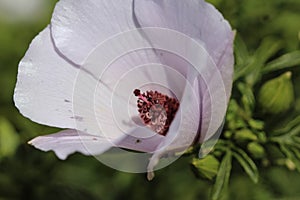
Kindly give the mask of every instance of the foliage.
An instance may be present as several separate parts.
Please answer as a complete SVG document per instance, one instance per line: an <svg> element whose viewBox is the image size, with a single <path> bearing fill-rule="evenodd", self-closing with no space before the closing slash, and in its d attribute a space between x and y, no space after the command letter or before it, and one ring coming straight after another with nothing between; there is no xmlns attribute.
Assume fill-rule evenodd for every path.
<svg viewBox="0 0 300 200"><path fill-rule="evenodd" d="M285 166L290 170L296 170L300 172L300 121L299 117L300 111L298 106L294 101L295 89L292 87L298 88L299 78L300 55L298 50L292 50L288 44L289 41L284 41L276 35L285 33L274 31L272 35L268 35L257 39L262 40L256 50L249 51L246 44L241 37L243 33L243 26L239 32L235 41L235 56L236 60L233 93L227 113L224 133L211 154L218 156L221 165L218 172L215 176L215 180L211 197L213 199L231 199L226 194L230 173L235 173L235 171L231 170L231 166L238 163L249 177L256 185L259 181L259 171L265 168L270 168L276 166ZM256 35L262 34L265 30L263 27ZM281 1L274 1L274 8ZM246 16L249 20L256 15ZM229 163L229 157L232 158L232 163ZM246 33L244 38L250 37ZM222 0L219 5L225 4ZM296 96L299 102L299 93ZM225 162L228 166L222 166ZM246 31L249 27L244 27ZM242 8L245 5L240 4ZM269 14L265 11L265 15ZM277 20L275 16L273 20Z"/></svg>

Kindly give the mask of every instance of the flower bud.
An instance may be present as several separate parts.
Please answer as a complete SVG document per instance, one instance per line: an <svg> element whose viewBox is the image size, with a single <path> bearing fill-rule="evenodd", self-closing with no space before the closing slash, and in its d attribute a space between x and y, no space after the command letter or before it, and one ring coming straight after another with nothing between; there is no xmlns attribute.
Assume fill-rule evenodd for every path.
<svg viewBox="0 0 300 200"><path fill-rule="evenodd" d="M281 113L287 111L291 106L294 101L294 96L293 85L291 79L291 72L286 72L280 76L271 80L266 82L261 88L258 95L258 99L259 103L263 109L263 111L268 113L275 114Z"/></svg>
<svg viewBox="0 0 300 200"><path fill-rule="evenodd" d="M235 140L240 141L244 141L249 140L254 141L258 139L257 137L251 130L247 129L243 129L236 131L234 137Z"/></svg>
<svg viewBox="0 0 300 200"><path fill-rule="evenodd" d="M249 121L248 119L248 123L250 127L256 130L263 130L264 128L264 122L259 120L250 119Z"/></svg>
<svg viewBox="0 0 300 200"><path fill-rule="evenodd" d="M265 151L263 147L263 146L256 142L252 142L248 144L247 147L248 150L251 154L252 155L256 158L261 158L265 155Z"/></svg>
<svg viewBox="0 0 300 200"><path fill-rule="evenodd" d="M292 160L288 159L286 159L285 162L286 167L290 170L293 171L296 169L296 165L295 164Z"/></svg>
<svg viewBox="0 0 300 200"><path fill-rule="evenodd" d="M219 162L214 156L210 155L207 156L201 159L197 158L192 159L192 163L193 169L197 176L198 176L211 180L216 176L219 168L220 163Z"/></svg>
<svg viewBox="0 0 300 200"><path fill-rule="evenodd" d="M227 138L231 138L232 134L232 132L230 131L225 131L224 133L224 137Z"/></svg>

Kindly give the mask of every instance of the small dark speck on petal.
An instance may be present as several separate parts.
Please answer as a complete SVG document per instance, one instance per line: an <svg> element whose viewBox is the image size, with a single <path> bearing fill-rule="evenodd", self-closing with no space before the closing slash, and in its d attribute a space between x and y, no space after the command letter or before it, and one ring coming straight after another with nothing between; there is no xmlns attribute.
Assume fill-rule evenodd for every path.
<svg viewBox="0 0 300 200"><path fill-rule="evenodd" d="M74 116L70 118L73 119L74 119L81 122L82 120L83 122L83 117L79 116Z"/></svg>
<svg viewBox="0 0 300 200"><path fill-rule="evenodd" d="M137 144L142 142L141 141L140 139L139 139L137 139L135 143Z"/></svg>
<svg viewBox="0 0 300 200"><path fill-rule="evenodd" d="M70 103L72 101L65 99L64 102Z"/></svg>
<svg viewBox="0 0 300 200"><path fill-rule="evenodd" d="M94 141L97 141L97 138L93 138Z"/></svg>

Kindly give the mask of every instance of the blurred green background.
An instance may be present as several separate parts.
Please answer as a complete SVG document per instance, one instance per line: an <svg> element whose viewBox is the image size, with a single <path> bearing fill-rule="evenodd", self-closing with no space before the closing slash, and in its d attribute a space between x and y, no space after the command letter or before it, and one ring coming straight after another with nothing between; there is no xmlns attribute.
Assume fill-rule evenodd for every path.
<svg viewBox="0 0 300 200"><path fill-rule="evenodd" d="M51 151L46 153L37 150L27 144L27 141L38 135L56 132L56 129L39 125L34 123L20 115L14 104L12 99L14 87L16 80L18 63L24 54L33 38L49 23L55 3L53 0L41 0L38 6L34 7L34 0L27 1L29 7L19 4L19 8L7 7L7 0L0 0L0 148L0 200L27 199L25 200L46 199L162 199L209 199L209 193L212 186L212 182L196 178L190 167L191 158L187 156L181 158L173 164L157 172L153 181L147 181L145 174L129 174L116 171L105 166L92 157L88 157L77 154L71 156L65 161L58 160ZM255 52L265 37L271 37L281 42L282 47L278 53L278 55L290 52L299 49L300 39L300 0L294 0L210 0L223 14L237 31L238 37L243 39L249 52ZM241 199L250 200L281 199L300 200L300 173L278 166L260 167L260 180L258 184L252 183L239 166L234 164L228 192L223 199ZM299 69L297 74L293 73L293 80L295 85L299 85ZM20 14L20 10L27 11ZM23 1L17 0L17 4Z"/></svg>

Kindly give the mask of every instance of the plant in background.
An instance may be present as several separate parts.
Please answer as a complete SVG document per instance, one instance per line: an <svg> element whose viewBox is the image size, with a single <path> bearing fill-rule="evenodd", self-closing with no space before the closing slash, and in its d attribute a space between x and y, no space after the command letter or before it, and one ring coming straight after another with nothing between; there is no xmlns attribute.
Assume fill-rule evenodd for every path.
<svg viewBox="0 0 300 200"><path fill-rule="evenodd" d="M285 68L291 69L291 67L299 65L299 51L292 52L281 56L275 59L271 59L282 47L282 43L271 38L266 38L254 54L252 55L248 52L244 43L238 36L235 45L235 56L236 58L233 96L230 101L226 117L224 133L212 152L208 161L193 158L192 165L196 170L196 174L203 173L202 177L208 178L215 181L211 194L211 199L220 199L227 190L233 165L233 160L236 160L254 183L258 183L259 179L259 173L258 166L265 167L276 164L287 166L291 170L295 169L299 170L300 148L299 138L300 134L300 129L299 110L295 109L296 105L294 99L294 90L291 78L293 72L289 71L285 72ZM279 70L282 75L264 81L264 76L272 74L278 74ZM205 171L206 167L212 170Z"/></svg>

